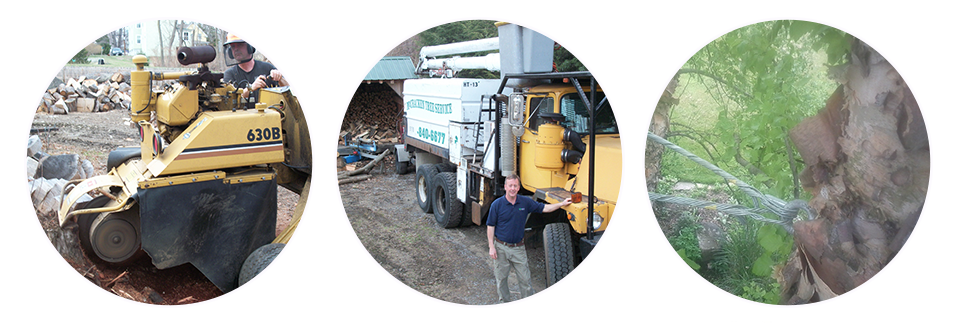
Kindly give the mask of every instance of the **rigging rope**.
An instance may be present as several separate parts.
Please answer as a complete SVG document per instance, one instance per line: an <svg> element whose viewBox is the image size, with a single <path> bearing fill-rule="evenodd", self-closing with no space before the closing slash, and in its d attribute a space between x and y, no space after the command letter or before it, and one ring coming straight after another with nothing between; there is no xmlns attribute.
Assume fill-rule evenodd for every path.
<svg viewBox="0 0 960 329"><path fill-rule="evenodd" d="M774 196L761 193L760 191L723 170L688 151L648 131L647 138L652 140L682 155L722 177L729 183L734 184L749 196L754 199L755 207L751 208L739 205L723 204L676 196L672 196L649 192L649 197L651 201L672 203L716 210L734 216L744 216L760 221L779 224L785 228L789 233L793 234L792 223L802 209L805 213L807 219L813 219L816 215L805 200L795 200L786 202ZM779 219L771 219L764 215L773 213ZM761 207L756 207L758 202Z"/></svg>

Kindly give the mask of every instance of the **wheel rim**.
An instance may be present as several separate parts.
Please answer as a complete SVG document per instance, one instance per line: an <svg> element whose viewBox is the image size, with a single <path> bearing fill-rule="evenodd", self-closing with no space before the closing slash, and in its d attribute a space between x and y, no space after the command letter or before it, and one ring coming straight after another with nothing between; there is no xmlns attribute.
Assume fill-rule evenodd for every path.
<svg viewBox="0 0 960 329"><path fill-rule="evenodd" d="M279 273L270 280L270 301L277 305L287 305L294 301L303 289L303 278L295 271L288 270Z"/></svg>
<svg viewBox="0 0 960 329"><path fill-rule="evenodd" d="M121 262L131 257L140 247L140 240L135 226L128 220L116 214L104 214L97 219L92 225L90 235L90 240L92 248L98 257L109 262Z"/></svg>
<svg viewBox="0 0 960 329"><path fill-rule="evenodd" d="M444 189L440 186L438 186L434 195L435 203L434 211L438 213L441 217L445 215L446 209L445 207L446 203L446 198Z"/></svg>
<svg viewBox="0 0 960 329"><path fill-rule="evenodd" d="M420 200L427 200L427 187L426 180L424 176L420 176L418 180L418 185L417 190Z"/></svg>

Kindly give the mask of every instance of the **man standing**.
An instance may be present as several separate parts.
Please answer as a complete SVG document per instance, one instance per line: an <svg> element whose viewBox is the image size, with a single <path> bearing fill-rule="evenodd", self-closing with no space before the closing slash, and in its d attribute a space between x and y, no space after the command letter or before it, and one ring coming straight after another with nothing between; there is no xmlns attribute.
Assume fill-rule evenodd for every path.
<svg viewBox="0 0 960 329"><path fill-rule="evenodd" d="M545 204L534 201L532 198L518 194L520 188L519 177L515 175L511 175L505 178L504 185L506 195L494 201L490 206L487 219L487 232L490 257L495 260L495 275L498 294L500 303L509 302L509 291L507 280L511 268L515 269L519 282L521 298L528 297L534 293L531 283L527 257L523 241L524 230L527 217L530 213L548 213L556 210L571 203L570 197L557 204Z"/></svg>
<svg viewBox="0 0 960 329"><path fill-rule="evenodd" d="M265 87L286 86L287 84L281 73L275 66L270 63L254 60L253 55L256 49L234 34L229 34L227 40L224 44L224 51L229 58L237 62L231 66L224 72L223 82L231 83L238 88L247 88L241 96L245 98L249 97L249 93ZM268 77L274 81L271 82L266 81Z"/></svg>

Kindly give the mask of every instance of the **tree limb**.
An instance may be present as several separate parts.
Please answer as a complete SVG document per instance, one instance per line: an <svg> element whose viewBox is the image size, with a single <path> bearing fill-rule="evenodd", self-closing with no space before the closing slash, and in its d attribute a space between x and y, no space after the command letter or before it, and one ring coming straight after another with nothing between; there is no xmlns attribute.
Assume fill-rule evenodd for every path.
<svg viewBox="0 0 960 329"><path fill-rule="evenodd" d="M677 74L696 74L710 78L725 85L750 98L754 98L754 96L740 88L725 80L709 72L704 71L699 69L680 69Z"/></svg>
<svg viewBox="0 0 960 329"><path fill-rule="evenodd" d="M366 173L376 164L381 161L384 157L392 152L392 148L388 148L369 163L359 169L352 171L345 172L338 174L338 179L347 178L345 177Z"/></svg>

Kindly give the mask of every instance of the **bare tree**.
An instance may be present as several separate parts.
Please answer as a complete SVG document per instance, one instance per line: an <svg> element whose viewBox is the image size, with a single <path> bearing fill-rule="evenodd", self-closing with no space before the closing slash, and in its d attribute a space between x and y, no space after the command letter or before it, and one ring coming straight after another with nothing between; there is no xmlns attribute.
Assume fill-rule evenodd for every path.
<svg viewBox="0 0 960 329"><path fill-rule="evenodd" d="M117 47L126 50L128 49L128 33L126 27L113 31L107 34L109 42L112 47Z"/></svg>

